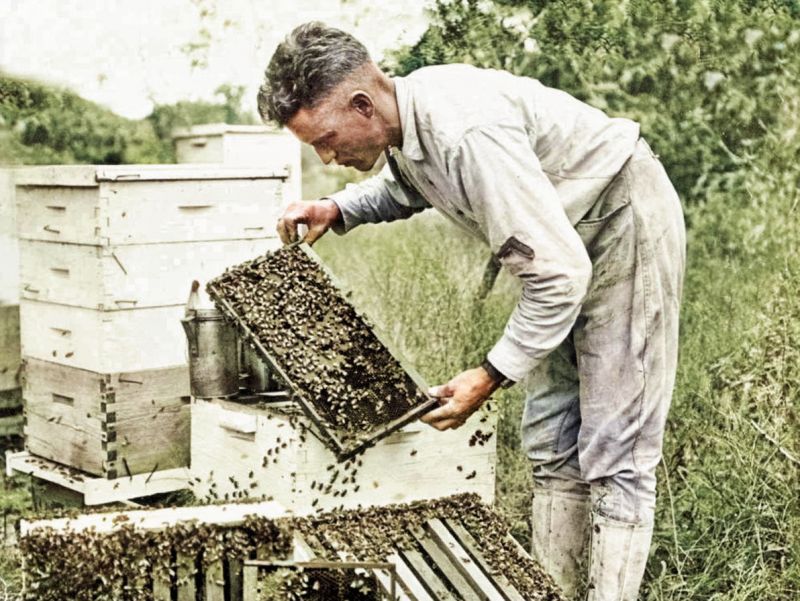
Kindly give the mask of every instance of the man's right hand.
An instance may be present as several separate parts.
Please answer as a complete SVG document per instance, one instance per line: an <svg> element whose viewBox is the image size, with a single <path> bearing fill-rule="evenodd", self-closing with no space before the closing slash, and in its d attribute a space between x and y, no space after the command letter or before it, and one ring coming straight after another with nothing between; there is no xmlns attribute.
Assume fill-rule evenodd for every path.
<svg viewBox="0 0 800 601"><path fill-rule="evenodd" d="M297 201L290 203L279 220L277 226L277 231L284 244L296 242L298 238L297 225L304 224L308 227L308 231L304 238L305 243L312 244L318 239L333 225L341 219L341 213L336 203L329 199L325 199L317 201Z"/></svg>

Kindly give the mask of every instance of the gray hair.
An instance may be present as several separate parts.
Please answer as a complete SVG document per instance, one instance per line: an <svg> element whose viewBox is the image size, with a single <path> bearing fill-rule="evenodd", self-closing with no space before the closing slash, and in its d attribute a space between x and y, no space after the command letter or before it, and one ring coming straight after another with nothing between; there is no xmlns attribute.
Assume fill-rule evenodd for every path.
<svg viewBox="0 0 800 601"><path fill-rule="evenodd" d="M284 126L301 108L310 108L323 99L355 70L371 60L364 45L351 35L343 31L329 27L320 22L309 22L294 29L276 49L265 72L265 79L259 90L257 97L258 111L264 121L274 121Z"/></svg>

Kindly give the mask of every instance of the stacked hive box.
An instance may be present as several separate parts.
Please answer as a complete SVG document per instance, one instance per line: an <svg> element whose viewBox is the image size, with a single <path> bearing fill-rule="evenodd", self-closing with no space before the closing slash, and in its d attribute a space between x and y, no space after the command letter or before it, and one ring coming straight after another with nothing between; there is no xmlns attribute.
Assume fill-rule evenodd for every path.
<svg viewBox="0 0 800 601"><path fill-rule="evenodd" d="M16 172L20 256L21 302L20 306L26 446L31 453L93 474L111 478L189 465L189 388L185 338L180 322L193 278L204 282L228 266L275 248L274 225L281 210L286 172L184 165L103 167L85 166L31 168Z"/></svg>
<svg viewBox="0 0 800 601"><path fill-rule="evenodd" d="M15 267L18 262L18 249L16 237L14 202L13 171L6 169L0 169L0 254L3 264L0 274L0 436L21 435L22 413L21 398L18 376L20 365L18 286L18 275Z"/></svg>
<svg viewBox="0 0 800 601"><path fill-rule="evenodd" d="M388 436L350 461L338 464L334 453L313 433L311 424L295 404L274 402L257 406L249 406L221 399L197 400L192 407L192 489L199 498L218 499L265 498L276 501L291 512L304 513L341 507L349 508L375 506L438 498L459 493L475 493L489 505L494 501L496 457L496 413L485 406L460 428L443 432L417 421Z"/></svg>
<svg viewBox="0 0 800 601"><path fill-rule="evenodd" d="M267 126L243 125L233 125L218 123L176 129L172 134L178 163L221 163L240 166L250 166L281 170L285 169L289 172L284 195L288 201L301 200L301 161L300 142L287 131Z"/></svg>

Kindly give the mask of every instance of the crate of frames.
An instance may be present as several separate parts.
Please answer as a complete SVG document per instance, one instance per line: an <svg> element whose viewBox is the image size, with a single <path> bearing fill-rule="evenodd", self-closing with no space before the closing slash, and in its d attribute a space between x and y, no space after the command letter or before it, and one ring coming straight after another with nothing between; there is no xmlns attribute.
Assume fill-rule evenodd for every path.
<svg viewBox="0 0 800 601"><path fill-rule="evenodd" d="M195 165L41 167L21 169L15 174L20 260L20 323L26 409L26 442L29 452L101 476L112 478L184 465L188 462L189 390L185 335L180 323L193 279L208 279L229 265L279 245L273 227L282 209L286 172L261 169Z"/></svg>
<svg viewBox="0 0 800 601"><path fill-rule="evenodd" d="M20 542L26 597L46 601L108 599L271 601L448 601L481 599L503 601L564 601L551 576L511 537L509 524L473 495L457 495L434 501L298 516L271 502L126 511L22 522Z"/></svg>

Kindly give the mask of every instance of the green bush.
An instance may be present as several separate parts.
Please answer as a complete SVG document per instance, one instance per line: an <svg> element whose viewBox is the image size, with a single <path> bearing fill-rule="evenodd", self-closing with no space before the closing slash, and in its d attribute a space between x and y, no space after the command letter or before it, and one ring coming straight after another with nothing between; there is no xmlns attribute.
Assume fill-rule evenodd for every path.
<svg viewBox="0 0 800 601"><path fill-rule="evenodd" d="M613 115L630 117L641 123L643 133L662 158L683 200L697 202L714 189L731 190L741 184L741 166L754 156L764 135L773 127L783 99L796 91L791 82L800 80L800 39L798 2L746 0L723 2L715 0L678 0L670 2L603 0L530 0L522 2L479 0L437 0L433 8L433 23L417 44L393 54L385 66L402 75L428 64L460 62L505 69L564 90Z"/></svg>

